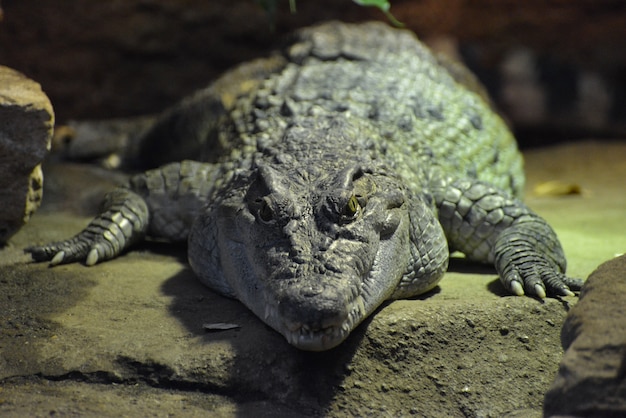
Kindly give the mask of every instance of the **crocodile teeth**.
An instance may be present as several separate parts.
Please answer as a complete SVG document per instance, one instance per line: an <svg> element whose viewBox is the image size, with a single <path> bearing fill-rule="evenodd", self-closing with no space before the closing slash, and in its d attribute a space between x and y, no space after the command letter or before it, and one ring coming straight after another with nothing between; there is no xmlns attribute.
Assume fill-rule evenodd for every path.
<svg viewBox="0 0 626 418"><path fill-rule="evenodd" d="M365 317L365 308L363 298L359 296L350 303L349 311L343 322L339 324L335 321L329 321L327 326L315 327L310 324L288 321L283 320L281 330L283 334L289 343L297 347L314 351L327 349L335 346L345 339L353 328ZM275 314L275 309L271 306L266 306L266 316Z"/></svg>
<svg viewBox="0 0 626 418"><path fill-rule="evenodd" d="M361 297L357 297L357 300L356 300L358 312L361 317L363 317L366 315L366 311L363 298Z"/></svg>
<svg viewBox="0 0 626 418"><path fill-rule="evenodd" d="M274 316L274 312L273 305L270 304L266 302L265 305L264 320L266 321L270 318Z"/></svg>

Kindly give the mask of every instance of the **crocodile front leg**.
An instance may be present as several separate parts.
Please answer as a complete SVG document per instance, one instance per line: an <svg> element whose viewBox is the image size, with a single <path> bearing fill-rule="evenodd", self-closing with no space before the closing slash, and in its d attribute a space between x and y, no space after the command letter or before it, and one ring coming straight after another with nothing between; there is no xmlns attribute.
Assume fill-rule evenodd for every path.
<svg viewBox="0 0 626 418"><path fill-rule="evenodd" d="M50 261L51 265L75 262L84 260L86 265L93 265L100 261L111 259L144 237L149 224L149 212L145 200L137 194L126 188L118 188L106 195L101 213L89 223L85 229L70 239L52 243L42 246L35 246L27 247L24 251L31 254L34 261Z"/></svg>
<svg viewBox="0 0 626 418"><path fill-rule="evenodd" d="M409 237L410 261L407 269L390 299L403 299L422 294L434 288L441 279L448 267L449 253L448 246L444 232L435 215L431 200L416 197L409 202L410 212L410 232Z"/></svg>
<svg viewBox="0 0 626 418"><path fill-rule="evenodd" d="M562 248L555 233L549 225L520 201L509 196L504 192L486 183L468 180L457 180L435 187L434 196L439 212L439 219L443 227L451 249L463 252L468 259L494 264L506 289L516 295L530 294L542 298L548 295L573 295L572 290L579 290L583 280L570 278L565 275L566 262Z"/></svg>
<svg viewBox="0 0 626 418"><path fill-rule="evenodd" d="M24 249L36 261L50 261L51 265L81 261L89 265L114 258L137 242L142 240L146 235L174 242L186 242L192 224L203 205L208 201L220 171L219 165L190 161L184 161L180 163L174 163L131 177L127 187L121 187L111 192L106 196L101 213L80 233L69 239L41 246L34 246Z"/></svg>

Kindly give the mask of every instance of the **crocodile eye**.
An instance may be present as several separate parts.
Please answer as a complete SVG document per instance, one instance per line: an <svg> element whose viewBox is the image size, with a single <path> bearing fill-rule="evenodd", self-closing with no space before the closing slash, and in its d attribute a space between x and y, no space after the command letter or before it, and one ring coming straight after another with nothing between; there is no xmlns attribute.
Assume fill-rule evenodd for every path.
<svg viewBox="0 0 626 418"><path fill-rule="evenodd" d="M270 222L273 218L273 213L272 209L268 203L264 198L261 203L261 206L258 213L261 220L265 222Z"/></svg>
<svg viewBox="0 0 626 418"><path fill-rule="evenodd" d="M351 218L355 216L357 213L360 207L359 201L355 195L352 195L351 197L344 208L342 215L347 218Z"/></svg>

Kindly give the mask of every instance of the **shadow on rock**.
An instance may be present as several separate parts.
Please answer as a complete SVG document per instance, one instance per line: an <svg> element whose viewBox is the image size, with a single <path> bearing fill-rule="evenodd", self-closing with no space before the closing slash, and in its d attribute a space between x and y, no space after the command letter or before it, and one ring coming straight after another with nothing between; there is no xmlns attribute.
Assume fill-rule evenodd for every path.
<svg viewBox="0 0 626 418"><path fill-rule="evenodd" d="M190 333L204 341L207 350L222 349L216 351L216 355L230 357L222 363L228 367L223 393L239 401L256 402L268 400L288 405L301 416L316 415L325 410L342 388L342 383L351 370L350 363L365 334L371 316L352 333L348 340L332 350L317 353L298 350L287 343L284 337L263 323L240 302L220 296L203 286L188 268L165 282L162 287L163 292L174 299L169 312L180 321ZM203 324L233 324L239 327L220 331L206 331Z"/></svg>
<svg viewBox="0 0 626 418"><path fill-rule="evenodd" d="M482 264L470 261L464 258L455 257L451 257L448 271L458 273L468 274L491 275L495 276L494 280L489 282L487 285L487 290L493 294L502 297L511 295L503 286L498 277L498 274L494 267L490 265Z"/></svg>
<svg viewBox="0 0 626 418"><path fill-rule="evenodd" d="M0 379L12 376L21 376L41 372L43 357L39 351L39 342L54 338L61 325L49 318L66 311L83 299L96 282L72 267L64 267L52 269L43 264L22 264L0 265L0 345L1 349L0 364Z"/></svg>

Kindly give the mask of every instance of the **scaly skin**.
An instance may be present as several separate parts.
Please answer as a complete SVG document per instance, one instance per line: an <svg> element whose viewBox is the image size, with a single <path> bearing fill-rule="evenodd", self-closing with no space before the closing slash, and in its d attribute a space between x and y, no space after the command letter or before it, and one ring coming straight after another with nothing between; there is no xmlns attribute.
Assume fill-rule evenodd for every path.
<svg viewBox="0 0 626 418"><path fill-rule="evenodd" d="M307 350L325 350L340 344L358 324L386 300L415 296L434 288L447 268L449 249L462 251L472 260L493 264L510 293L536 295L570 295L582 282L565 276L565 259L556 235L547 223L518 200L523 187L522 160L510 131L492 110L471 76L455 66L453 74L408 32L391 29L382 24L347 25L332 23L300 31L281 55L243 65L164 114L140 142L138 160L145 164L173 159L202 159L170 164L131 178L127 187L114 192L114 202L80 234L67 241L27 249L36 261L51 260L53 264L83 260L89 265L114 257L147 234L176 241L188 238L190 263L200 280L219 293L238 299L295 346Z"/></svg>

